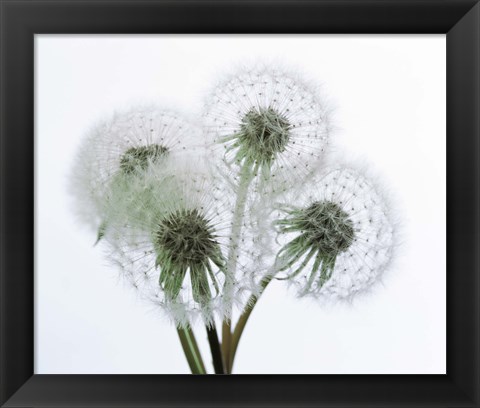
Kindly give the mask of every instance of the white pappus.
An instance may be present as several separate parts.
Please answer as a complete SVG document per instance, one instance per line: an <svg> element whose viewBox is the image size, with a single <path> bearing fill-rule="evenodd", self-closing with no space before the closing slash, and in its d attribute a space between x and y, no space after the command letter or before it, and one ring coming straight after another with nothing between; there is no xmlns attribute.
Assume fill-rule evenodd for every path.
<svg viewBox="0 0 480 408"><path fill-rule="evenodd" d="M277 234L276 242L278 250L275 271L297 287L299 297L310 296L324 300L334 300L349 299L358 293L367 290L389 266L395 249L395 227L390 214L387 202L374 184L360 173L349 168L340 167L313 176L301 189L287 193L283 199L275 205L273 213L273 224Z"/></svg>
<svg viewBox="0 0 480 408"><path fill-rule="evenodd" d="M216 86L206 100L203 115L207 147L235 174L242 174L246 168L255 176L253 181L257 190L267 189L272 178L292 182L293 175L298 175L297 179L302 179L321 163L326 151L331 127L330 114L326 102L314 84L307 83L295 74L272 67L265 66L241 70L228 77Z"/></svg>
<svg viewBox="0 0 480 408"><path fill-rule="evenodd" d="M186 156L163 167L152 166L150 171L143 176L150 187L151 200L147 201L132 189L132 206L140 210L124 214L123 222L114 224L106 233L105 240L109 247L109 259L119 267L122 275L137 289L140 296L159 306L170 316L177 326L186 327L200 317L208 326L214 322L215 317L223 318L242 291L242 285L233 278L236 290L226 294L223 289L228 276L226 258L232 245L229 236L232 209L231 198L222 188L213 175L204 170L201 162L196 158Z"/></svg>
<svg viewBox="0 0 480 408"><path fill-rule="evenodd" d="M114 215L112 202L129 206L124 197L126 191L137 183L142 183L143 173L148 170L152 163L158 165L173 160L187 149L193 139L201 139L201 130L175 112L163 110L154 106L134 108L122 113L116 113L110 118L99 123L88 132L79 149L71 176L70 191L74 199L74 204L78 214L82 220L97 230L99 239L103 236L108 225Z"/></svg>

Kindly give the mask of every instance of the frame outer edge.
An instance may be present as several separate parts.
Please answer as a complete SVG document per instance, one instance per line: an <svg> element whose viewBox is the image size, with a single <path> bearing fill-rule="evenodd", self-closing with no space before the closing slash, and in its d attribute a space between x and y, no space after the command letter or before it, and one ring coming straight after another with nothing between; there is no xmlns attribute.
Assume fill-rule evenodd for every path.
<svg viewBox="0 0 480 408"><path fill-rule="evenodd" d="M447 104L448 118L456 117L455 123L447 122L447 166L451 169L447 175L447 213L451 214L447 221L447 244L450 251L447 260L447 296L448 313L447 326L448 349L456 349L463 359L447 355L447 373L454 383L468 395L476 407L480 402L480 334L480 156L480 3L478 2L447 34ZM452 273L463 273L463 280L461 284L453 280ZM457 140L453 140L454 134ZM471 351L473 355L467 355Z"/></svg>
<svg viewBox="0 0 480 408"><path fill-rule="evenodd" d="M33 241L34 219L32 209L34 195L31 182L33 178L34 159L33 152L33 76L24 75L29 71L23 65L33 64L33 39L30 35L29 28L13 10L12 2L0 0L1 24L0 30L1 66L0 133L0 308L0 405L33 376L33 273L34 269L33 254ZM7 75L18 70L23 76ZM25 89L29 91L22 94Z"/></svg>
<svg viewBox="0 0 480 408"><path fill-rule="evenodd" d="M30 376L25 377L28 366L24 364L25 356L23 359L21 368L17 367L13 370L10 362L7 369L6 358L10 361L16 357L7 351L9 351L13 342L10 336L10 340L6 341L6 328L11 326L12 317L6 324L7 309L6 306L8 298L8 311L11 313L13 306L20 304L28 296L21 292L18 300L11 301L15 296L11 293L19 289L18 282L22 282L22 278L17 278L14 281L17 285L6 285L10 280L6 278L6 266L12 263L11 259L15 257L18 261L18 255L22 258L22 252L15 252L12 254L8 254L8 263L4 255L7 249L5 228L12 225L12 221L8 220L6 208L8 207L11 213L12 208L17 204L11 197L30 197L30 194L22 188L18 191L12 190L6 184L7 166L10 170L12 159L7 158L13 155L10 149L7 156L7 143L4 137L7 132L10 137L21 136L30 131L30 125L25 123L15 130L11 123L15 120L7 118L6 111L12 112L13 117L26 113L17 110L22 103L25 104L25 100L19 100L25 95L20 95L18 101L9 101L8 109L5 103L6 101L5 91L6 87L5 78L6 67L11 65L5 61L6 33L6 25L9 25L9 47L13 48L12 34L18 34L19 52L22 55L18 58L25 61L25 55L29 53L33 48L33 38L31 41L31 46L21 49L26 43L26 29L30 30L31 28L24 24L12 29L13 21L7 22L5 17L6 4L12 5L14 2L0 0L0 55L1 61L0 84L0 106L2 117L6 119L0 121L0 130L1 134L0 143L0 219L0 270L1 298L0 355L2 362L0 372L0 404L4 403L5 399L11 396L15 390L22 385ZM479 163L475 162L475 184L470 184L477 188L473 197L469 197L469 209L474 215L475 221L469 220L472 225L469 232L475 229L471 245L468 249L473 250L474 261L477 274L470 289L475 292L477 296L472 305L475 309L474 323L475 335L473 338L476 342L473 346L476 351L473 361L475 365L474 373L474 377L466 378L466 382L461 381L457 383L463 389L471 396L473 391L477 405L479 401L479 381L478 372L479 344L478 327L480 323L479 316L479 299L480 291L479 286L478 271L479 259L478 252L479 210L478 179L479 181ZM480 78L479 65L480 67L478 46L480 46L480 7L478 1L475 6L451 29L449 35L461 35L461 22L463 25L465 19L471 23L471 18L476 24L476 35L474 43L478 47L469 49L472 55L476 55L476 60L474 64L476 68L476 75L473 79L476 85L473 94L473 106L477 113L476 123L469 122L471 126L476 129L476 134L478 138L480 123L478 116L479 108L479 90ZM29 213L20 226L19 230L15 235L15 249L18 250L18 242L23 233L29 234L28 223L33 220L33 216ZM21 319L24 315L29 313L33 316L32 311L28 311L28 303L25 309L25 301L21 311L15 310L18 315L17 319ZM20 163L15 165L18 166L24 164L33 158L28 154L32 152L29 147L26 152L26 158ZM22 170L21 177L28 177L28 171L32 169L32 163ZM29 259L19 259L19 270L28 265ZM480 148L479 150L478 139L472 152L478 160ZM457 367L451 366L453 373L459 372L462 375L461 367ZM23 214L22 210L29 204L19 204L18 212ZM31 4L38 4L42 2L33 0ZM18 1L18 3L28 4L29 2ZM15 345L15 347L23 347L23 340L21 345ZM24 330L25 323L19 331ZM30 287L27 281L27 292ZM11 203L7 204L7 196ZM9 89L15 85L9 84ZM469 94L472 99L472 89ZM20 383L22 377L26 380ZM16 132L10 132L13 128ZM27 61L34 57L30 56ZM30 108L33 114L33 107ZM27 189L30 187L27 182ZM30 106L34 104L30 101ZM33 78L30 79L33 84ZM465 371L463 374L468 375ZM9 378L6 378L8 373Z"/></svg>

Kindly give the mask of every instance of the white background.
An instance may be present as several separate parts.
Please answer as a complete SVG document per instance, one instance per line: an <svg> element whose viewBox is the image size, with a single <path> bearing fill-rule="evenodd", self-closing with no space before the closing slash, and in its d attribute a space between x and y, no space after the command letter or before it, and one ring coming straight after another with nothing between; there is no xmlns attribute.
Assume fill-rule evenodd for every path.
<svg viewBox="0 0 480 408"><path fill-rule="evenodd" d="M85 132L96 121L116 110L147 101L199 115L203 96L220 75L243 63L272 61L293 68L321 84L335 111L335 148L349 157L370 163L394 197L402 232L397 263L373 291L350 304L325 307L297 299L279 282L272 283L253 312L238 350L235 373L446 373L445 229L446 221L446 58L445 36L342 36L338 35L280 36L62 36L40 35L35 38L36 64L36 176L35 373L188 373L188 369L175 330L157 311L135 299L134 293L120 282L116 273L104 260L101 249L92 245L96 236L75 222L67 190L73 157ZM204 331L198 326L198 336L207 355Z"/></svg>

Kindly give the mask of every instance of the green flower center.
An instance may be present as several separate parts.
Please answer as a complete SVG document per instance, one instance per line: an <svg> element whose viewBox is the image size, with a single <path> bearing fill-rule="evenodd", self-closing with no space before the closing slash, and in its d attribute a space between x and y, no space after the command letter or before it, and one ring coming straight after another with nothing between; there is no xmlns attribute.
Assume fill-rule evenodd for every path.
<svg viewBox="0 0 480 408"><path fill-rule="evenodd" d="M218 294L218 283L212 268L212 263L222 271L224 264L219 244L210 221L203 216L198 210L179 210L170 214L161 220L153 237L153 241L157 256L155 265L161 269L159 283L171 300L176 299L179 293L188 270L190 274L193 296L194 300L200 303L207 303L211 298L209 278Z"/></svg>
<svg viewBox="0 0 480 408"><path fill-rule="evenodd" d="M307 285L308 289L316 280L319 288L330 278L338 255L348 250L355 238L354 224L346 212L338 204L328 201L318 201L305 208L290 211L287 218L277 221L279 232L284 233L298 232L298 236L286 244L280 251L277 257L280 262L280 270L284 271L291 268L295 263L300 262L296 270L289 273L288 278L296 277L313 259L313 265Z"/></svg>
<svg viewBox="0 0 480 408"><path fill-rule="evenodd" d="M348 249L352 242L354 234L353 223L349 218L347 213L341 209L338 205L332 202L325 201L323 202L315 202L305 209L302 210L302 214L296 221L296 225L300 231L303 231L307 245L315 247L320 251L327 254L337 255L342 252Z"/></svg>
<svg viewBox="0 0 480 408"><path fill-rule="evenodd" d="M147 169L149 163L155 162L159 159L166 156L169 152L169 148L156 144L152 144L146 146L132 147L126 150L120 159L120 169L125 174L131 174L136 171Z"/></svg>
<svg viewBox="0 0 480 408"><path fill-rule="evenodd" d="M240 126L240 130L232 137L235 141L231 149L237 149L235 159L239 163L245 161L252 163L256 162L261 165L265 165L270 166L277 154L284 151L290 139L290 131L292 127L286 118L272 108L262 108L258 109L252 109L243 117Z"/></svg>

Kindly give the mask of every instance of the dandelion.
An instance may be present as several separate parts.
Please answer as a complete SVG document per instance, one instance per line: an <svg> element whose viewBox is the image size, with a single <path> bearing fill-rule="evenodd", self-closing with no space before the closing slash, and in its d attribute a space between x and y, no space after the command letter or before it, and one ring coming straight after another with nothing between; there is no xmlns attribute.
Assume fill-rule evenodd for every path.
<svg viewBox="0 0 480 408"><path fill-rule="evenodd" d="M184 158L184 162L177 160L163 167L152 167L150 173L145 173L146 183L152 186L150 193L151 200L147 202L132 189L132 206L143 207L138 211L123 215L123 221L114 226L105 238L111 249L110 258L119 266L123 276L138 290L142 297L163 308L172 319L177 326L186 326L193 320L200 316L209 325L213 323L215 314L221 314L224 309L221 303L229 301L221 296L221 289L224 285L226 272L225 256L228 251L229 241L226 233L229 227L231 211L228 199L214 182L208 173L199 170L199 163L192 163L190 159Z"/></svg>
<svg viewBox="0 0 480 408"><path fill-rule="evenodd" d="M246 168L256 176L261 176L257 182L268 181L273 177L290 177L293 171L303 177L319 164L326 150L331 125L328 110L314 87L292 74L273 68L264 67L241 71L231 76L214 89L207 101L204 116L204 120L209 147L228 165L233 167L236 174Z"/></svg>
<svg viewBox="0 0 480 408"><path fill-rule="evenodd" d="M139 107L123 113L113 115L110 119L100 123L90 131L80 148L72 174L72 190L79 215L98 231L98 239L102 238L108 225L115 214L111 212L113 202L128 204L124 197L125 191L143 181L143 174L152 164L159 166L174 159L186 151L191 141L199 138L201 134L200 130L175 113L158 109L154 107ZM144 191L149 192L145 185ZM125 197L132 197L130 193Z"/></svg>
<svg viewBox="0 0 480 408"><path fill-rule="evenodd" d="M277 208L274 224L278 234L277 241L280 247L276 260L277 272L285 272L285 277L299 287L299 296L311 296L320 298L341 299L349 298L358 292L363 291L373 284L389 265L394 247L394 229L384 200L370 181L355 171L343 168L330 171L325 176L317 175L307 184L302 187L303 193L297 196L290 194Z"/></svg>

